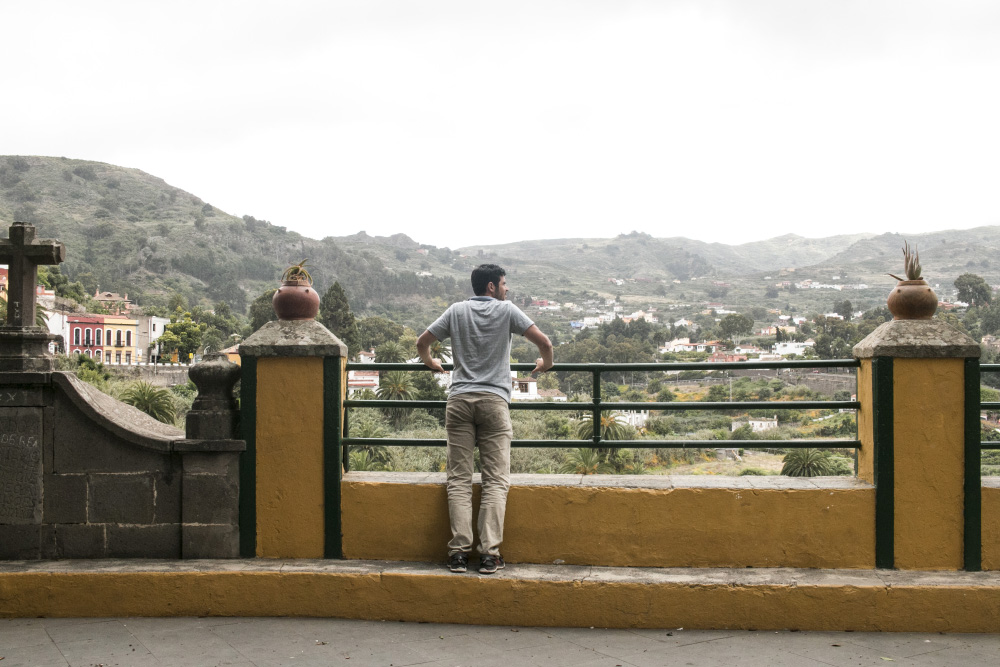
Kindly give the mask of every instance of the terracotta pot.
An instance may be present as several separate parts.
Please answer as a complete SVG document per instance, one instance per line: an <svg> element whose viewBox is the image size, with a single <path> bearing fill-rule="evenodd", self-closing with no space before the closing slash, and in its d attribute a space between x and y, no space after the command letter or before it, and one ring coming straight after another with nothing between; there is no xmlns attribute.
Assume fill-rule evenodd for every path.
<svg viewBox="0 0 1000 667"><path fill-rule="evenodd" d="M938 297L925 280L901 280L890 294L886 303L895 320L914 319L930 319L935 312L938 304Z"/></svg>
<svg viewBox="0 0 1000 667"><path fill-rule="evenodd" d="M307 281L289 280L282 282L272 299L272 305L279 320L305 320L314 319L318 312L320 303L320 297Z"/></svg>

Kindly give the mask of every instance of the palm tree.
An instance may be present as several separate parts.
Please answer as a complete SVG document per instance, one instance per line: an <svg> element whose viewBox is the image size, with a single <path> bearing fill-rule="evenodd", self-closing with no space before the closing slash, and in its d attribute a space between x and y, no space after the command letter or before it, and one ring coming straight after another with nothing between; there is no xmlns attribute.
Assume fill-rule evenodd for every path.
<svg viewBox="0 0 1000 667"><path fill-rule="evenodd" d="M635 431L625 420L623 415L619 412L602 413L600 420L602 440L625 440ZM584 415L577 428L577 438L582 439L591 439L594 434L592 415Z"/></svg>
<svg viewBox="0 0 1000 667"><path fill-rule="evenodd" d="M450 363L452 358L452 350L450 344L437 340L435 340L429 347L429 352L431 357L439 360L445 363Z"/></svg>
<svg viewBox="0 0 1000 667"><path fill-rule="evenodd" d="M833 474L830 459L830 452L817 449L807 448L791 450L783 458L783 465L780 475L802 477L825 476Z"/></svg>
<svg viewBox="0 0 1000 667"><path fill-rule="evenodd" d="M412 400L414 393L414 386L409 373L402 371L388 371L382 373L376 394L379 399L386 400ZM401 427L412 410L405 408L383 408L383 412L390 418L397 429Z"/></svg>
<svg viewBox="0 0 1000 667"><path fill-rule="evenodd" d="M404 347L397 342L389 340L383 343L376 348L376 361L380 363L400 363L405 361L406 355Z"/></svg>
<svg viewBox="0 0 1000 667"><path fill-rule="evenodd" d="M42 328L47 328L48 324L49 311L40 304L36 303L36 309L34 326ZM0 320L5 320L7 315L7 301L0 299Z"/></svg>
<svg viewBox="0 0 1000 667"><path fill-rule="evenodd" d="M121 400L125 403L137 408L159 421L170 424L175 420L176 408L170 392L165 389L158 388L147 382L138 381L133 383L122 393Z"/></svg>
<svg viewBox="0 0 1000 667"><path fill-rule="evenodd" d="M568 453L565 461L559 470L560 473L567 474L581 474L585 475L594 474L606 474L613 471L612 467L604 461L601 455L597 450L588 448L579 448Z"/></svg>
<svg viewBox="0 0 1000 667"><path fill-rule="evenodd" d="M350 462L350 469L354 471L371 471L383 469L383 465L376 461L376 460L369 451L363 449L358 451L352 451L349 458Z"/></svg>

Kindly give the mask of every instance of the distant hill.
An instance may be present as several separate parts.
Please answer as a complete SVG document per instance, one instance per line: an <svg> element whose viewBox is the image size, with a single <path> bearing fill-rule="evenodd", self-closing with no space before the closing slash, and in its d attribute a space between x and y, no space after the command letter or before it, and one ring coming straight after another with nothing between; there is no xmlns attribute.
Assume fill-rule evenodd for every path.
<svg viewBox="0 0 1000 667"><path fill-rule="evenodd" d="M873 300L891 280L884 274L902 271L901 234L852 234L813 239L790 235L744 244L707 243L678 237L658 238L635 232L609 238L524 241L454 250L426 245L403 234L376 238L364 232L315 240L251 216L236 217L146 172L102 163L64 158L0 156L0 224L21 220L36 224L42 237L60 238L69 248L64 271L87 288L126 292L141 305L164 304L171 292L185 293L190 303L224 301L243 313L249 301L275 284L284 266L308 257L318 292L324 292L336 279L346 288L353 309L361 313L386 314L417 328L447 303L469 295L468 274L477 263L494 260L507 267L517 299L533 296L568 299L587 293L600 296L622 295L661 306L681 301L717 300L731 286L738 291L727 297L738 305L751 305L777 275L874 282ZM961 272L975 272L994 284L1000 283L1000 226L905 236L919 247L928 281L950 284Z"/></svg>

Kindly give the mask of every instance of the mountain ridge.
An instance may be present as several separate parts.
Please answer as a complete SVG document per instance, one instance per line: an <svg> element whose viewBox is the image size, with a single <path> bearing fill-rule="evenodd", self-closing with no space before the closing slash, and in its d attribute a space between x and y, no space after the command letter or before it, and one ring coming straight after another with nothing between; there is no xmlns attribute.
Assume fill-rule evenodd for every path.
<svg viewBox="0 0 1000 667"><path fill-rule="evenodd" d="M744 300L764 291L767 276L777 279L778 274L890 284L884 274L901 271L903 235L863 233L814 238L791 234L735 245L633 232L606 238L539 239L450 249L425 244L402 233L379 237L363 232L314 240L265 220L231 214L140 169L59 157L0 156L0 220L32 222L41 237L59 237L69 248L64 272L89 287L134 294L141 305L163 303L171 292L182 292L191 301L224 301L243 312L251 299L275 284L284 267L307 257L319 292L340 280L356 310L398 316L403 323L421 321L448 302L468 296L468 274L476 264L489 260L503 264L523 295L561 295L565 300L586 293L609 296L621 293L659 303L712 299L713 283L747 282ZM949 230L904 236L920 248L928 280L946 282L969 270L1000 283L1000 265L993 259L1000 248L1000 226L985 226L970 230Z"/></svg>

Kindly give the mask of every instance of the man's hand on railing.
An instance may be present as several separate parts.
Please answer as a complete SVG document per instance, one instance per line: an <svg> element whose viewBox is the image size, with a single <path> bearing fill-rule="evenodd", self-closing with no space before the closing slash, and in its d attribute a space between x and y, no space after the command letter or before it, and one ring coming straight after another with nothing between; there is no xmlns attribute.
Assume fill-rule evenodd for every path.
<svg viewBox="0 0 1000 667"><path fill-rule="evenodd" d="M530 372L531 377L536 377L539 373L547 371L552 365L551 363L547 364L543 358L540 357L536 359L536 365L534 369Z"/></svg>
<svg viewBox="0 0 1000 667"><path fill-rule="evenodd" d="M436 373L441 373L445 372L439 360L433 358L428 361L424 362L426 366Z"/></svg>

